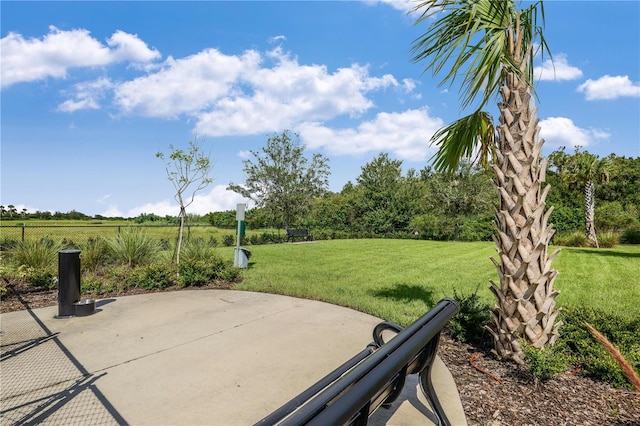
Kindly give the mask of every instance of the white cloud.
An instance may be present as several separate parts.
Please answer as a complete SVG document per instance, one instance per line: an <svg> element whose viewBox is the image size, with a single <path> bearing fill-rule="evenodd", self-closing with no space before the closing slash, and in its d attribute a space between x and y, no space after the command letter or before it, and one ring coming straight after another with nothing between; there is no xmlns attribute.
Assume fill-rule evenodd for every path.
<svg viewBox="0 0 640 426"><path fill-rule="evenodd" d="M281 41L285 41L288 39L283 35L277 35L279 36L275 36L269 37L268 42L268 43L273 44Z"/></svg>
<svg viewBox="0 0 640 426"><path fill-rule="evenodd" d="M582 77L583 73L579 68L569 65L565 54L558 54L553 61L550 59L545 60L542 65L534 68L534 78L544 81L553 81L574 80Z"/></svg>
<svg viewBox="0 0 640 426"><path fill-rule="evenodd" d="M584 129L577 126L571 119L563 117L550 117L540 121L540 137L544 139L546 144L551 147L572 146L580 146L585 147L590 145L597 140L601 139L606 140L612 135L600 129Z"/></svg>
<svg viewBox="0 0 640 426"><path fill-rule="evenodd" d="M146 43L139 39L137 35L128 34L122 31L118 30L107 40L107 44L112 48L111 56L113 61L120 62L126 61L137 62L150 62L156 59L159 59L161 55L156 49L149 49Z"/></svg>
<svg viewBox="0 0 640 426"><path fill-rule="evenodd" d="M429 146L430 139L435 132L444 125L440 118L430 116L428 109L423 108L397 113L379 113L374 120L361 123L357 128L335 130L317 123L304 123L297 129L308 147L314 149L322 147L331 153L341 155L354 155L375 152L387 152L392 153L400 159L408 161L423 161L429 158L434 152L434 148Z"/></svg>
<svg viewBox="0 0 640 426"><path fill-rule="evenodd" d="M379 3L386 4L397 10L404 12L410 12L418 4L414 1L408 0L362 0L368 4L374 5Z"/></svg>
<svg viewBox="0 0 640 426"><path fill-rule="evenodd" d="M262 59L257 51L250 50L239 56L227 56L216 49L206 49L196 54L177 60L169 57L160 71L123 83L115 89L115 102L126 113L137 113L148 116L161 117L173 117L186 113L195 113L213 105L225 96L234 96L234 85L240 78L242 74L256 72Z"/></svg>
<svg viewBox="0 0 640 426"><path fill-rule="evenodd" d="M103 99L108 91L114 86L107 78L100 78L98 80L76 84L73 89L75 100L67 100L58 106L57 110L63 112L72 112L83 109L100 109L99 101Z"/></svg>
<svg viewBox="0 0 640 426"><path fill-rule="evenodd" d="M578 87L577 91L585 94L586 100L604 100L615 99L621 97L640 97L640 83L635 83L630 80L629 76L612 76L606 75L596 80L589 79Z"/></svg>
<svg viewBox="0 0 640 426"><path fill-rule="evenodd" d="M49 33L41 39L32 38L26 40L21 34L11 33L0 40L2 88L16 83L40 80L48 77L57 78L66 78L68 69L75 67L89 67L102 66L115 62L125 61L146 62L157 58L161 55L155 49L150 49L137 36L118 31L109 39L106 46L91 36L89 31L82 29L77 29L65 31L50 25Z"/></svg>
<svg viewBox="0 0 640 426"><path fill-rule="evenodd" d="M251 207L253 203L236 193L226 189L226 185L216 185L207 193L197 194L193 203L187 209L187 213L192 213L200 215L204 215L213 211L220 211L235 210L238 203L246 203ZM146 203L132 208L124 213L117 205L112 205L100 215L107 217L136 217L143 213L150 214L152 213L163 217L168 215L176 217L179 213L179 208L176 202L166 199L159 201ZM98 201L101 203L109 197L105 196Z"/></svg>
<svg viewBox="0 0 640 426"><path fill-rule="evenodd" d="M304 121L323 121L345 114L355 118L375 105L365 96L368 92L400 86L394 77L388 74L378 77L371 77L368 72L368 67L355 64L347 68L341 68L330 74L325 66L315 65L300 65L296 59L290 58L278 48L267 54L278 62L271 68L264 67L249 73L242 73L242 82L249 87L240 92L240 85L233 95L219 100L210 110L197 113L198 122L195 130L200 134L214 136L246 134L256 134L294 127Z"/></svg>

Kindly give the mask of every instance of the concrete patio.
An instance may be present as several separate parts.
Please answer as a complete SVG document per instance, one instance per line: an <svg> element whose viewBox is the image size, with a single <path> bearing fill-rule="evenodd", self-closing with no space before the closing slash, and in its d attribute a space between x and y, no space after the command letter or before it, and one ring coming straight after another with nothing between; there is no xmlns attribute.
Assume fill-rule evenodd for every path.
<svg viewBox="0 0 640 426"><path fill-rule="evenodd" d="M218 290L189 290L177 292L158 293L99 300L95 315L57 320L58 306L9 313L1 315L0 402L0 425L22 424L241 425L253 424L361 350L372 340L371 331L380 319L350 309L315 301L258 293ZM369 422L373 425L428 425L432 416L414 377L410 377L399 400L389 409L381 408ZM450 373L438 358L434 370L434 382L452 425L466 424L458 393Z"/></svg>

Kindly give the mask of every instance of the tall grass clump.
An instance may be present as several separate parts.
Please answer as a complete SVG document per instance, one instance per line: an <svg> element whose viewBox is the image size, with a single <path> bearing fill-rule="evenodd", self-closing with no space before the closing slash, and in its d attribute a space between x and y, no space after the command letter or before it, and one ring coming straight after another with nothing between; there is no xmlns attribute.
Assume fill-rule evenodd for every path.
<svg viewBox="0 0 640 426"><path fill-rule="evenodd" d="M554 237L554 244L561 246L570 247L590 247L590 244L588 238L584 233L579 231L574 232L561 234Z"/></svg>
<svg viewBox="0 0 640 426"><path fill-rule="evenodd" d="M51 239L45 238L35 241L27 241L17 244L10 252L11 261L17 266L22 266L37 269L47 269L55 265L57 260L57 254L60 248Z"/></svg>
<svg viewBox="0 0 640 426"><path fill-rule="evenodd" d="M206 242L202 237L196 237L198 238L193 238L187 241L182 250L181 257L181 261L206 261L215 256L215 248L211 244Z"/></svg>
<svg viewBox="0 0 640 426"><path fill-rule="evenodd" d="M86 244L82 247L81 254L81 266L84 271L94 271L108 262L109 256L109 246L105 240L99 236L95 238L89 238Z"/></svg>
<svg viewBox="0 0 640 426"><path fill-rule="evenodd" d="M17 244L10 252L10 259L16 269L15 274L18 279L36 286L40 286L50 288L54 288L56 283L55 281L57 260L57 254L61 247L48 238L43 238L36 241L27 241Z"/></svg>
<svg viewBox="0 0 640 426"><path fill-rule="evenodd" d="M159 247L156 240L149 237L143 230L136 228L125 228L116 236L108 241L109 251L114 260L125 264L130 267L134 267L143 264L151 263L156 257L159 251Z"/></svg>
<svg viewBox="0 0 640 426"><path fill-rule="evenodd" d="M620 235L615 232L607 231L609 232L602 232L597 235L598 241L600 248L614 248L619 244L620 240Z"/></svg>

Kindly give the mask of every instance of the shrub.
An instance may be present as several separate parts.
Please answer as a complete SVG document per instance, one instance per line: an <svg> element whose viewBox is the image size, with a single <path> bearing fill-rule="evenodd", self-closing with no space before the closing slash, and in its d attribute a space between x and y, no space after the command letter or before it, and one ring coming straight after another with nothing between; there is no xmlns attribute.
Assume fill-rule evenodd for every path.
<svg viewBox="0 0 640 426"><path fill-rule="evenodd" d="M121 262L132 268L138 265L148 263L154 260L159 251L159 247L156 241L147 236L141 229L133 228L125 228L114 238L108 240L108 244L110 253L116 261Z"/></svg>
<svg viewBox="0 0 640 426"><path fill-rule="evenodd" d="M633 227L635 228L630 228L625 230L622 234L620 240L621 243L626 244L640 244L640 228L637 228Z"/></svg>
<svg viewBox="0 0 640 426"><path fill-rule="evenodd" d="M179 276L178 283L183 286L199 286L204 285L221 280L229 282L235 281L239 275L239 269L233 266L232 262L221 258L217 256L213 256L207 260L189 260L180 263L178 267Z"/></svg>
<svg viewBox="0 0 640 426"><path fill-rule="evenodd" d="M452 318L449 324L449 330L452 337L459 341L469 343L484 344L489 339L485 339L485 326L489 325L491 321L491 316L490 311L491 307L487 302L482 302L478 295L478 286L474 292L467 295L460 293L454 288L453 291L453 298L459 302L460 306L460 310L458 314Z"/></svg>
<svg viewBox="0 0 640 426"><path fill-rule="evenodd" d="M176 268L170 263L163 263L157 262L151 264L133 269L127 279L127 284L131 287L138 287L146 289L163 289L175 284Z"/></svg>
<svg viewBox="0 0 640 426"><path fill-rule="evenodd" d="M105 265L108 261L109 248L105 240L99 237L95 238L88 238L86 245L82 248L81 257L81 266L84 271L94 271L98 268Z"/></svg>
<svg viewBox="0 0 640 426"><path fill-rule="evenodd" d="M260 244L260 238L259 236L254 234L255 235L251 235L249 239L251 245L256 245Z"/></svg>
<svg viewBox="0 0 640 426"><path fill-rule="evenodd" d="M589 241L587 237L584 233L579 231L577 231L567 234L566 233L554 236L554 244L562 246L571 247L590 247Z"/></svg>
<svg viewBox="0 0 640 426"><path fill-rule="evenodd" d="M597 235L599 246L602 248L614 248L620 242L620 237L618 233L612 232L604 232Z"/></svg>
<svg viewBox="0 0 640 426"><path fill-rule="evenodd" d="M640 342L638 338L638 330L640 330L640 318L629 319L613 313L607 313L592 308L578 307L570 311L566 308L561 317L564 325L558 342L573 352L576 359L587 374L600 380L608 382L615 386L628 386L628 383L617 363L610 355L603 346L597 343L586 328L585 323L593 324L615 346L619 349L622 354L636 370L640 370Z"/></svg>
<svg viewBox="0 0 640 426"><path fill-rule="evenodd" d="M480 218L465 220L460 227L458 236L458 240L463 241L491 241L495 231L494 219L490 216Z"/></svg>
<svg viewBox="0 0 640 426"><path fill-rule="evenodd" d="M529 344L523 342L522 347L525 354L525 361L526 365L536 380L540 380L545 381L559 376L565 373L574 360L572 356L564 351L563 346L558 344L544 347L540 349L535 348Z"/></svg>
<svg viewBox="0 0 640 426"><path fill-rule="evenodd" d="M52 268L56 265L59 246L55 245L51 239L44 238L38 241L30 241L28 240L23 243L19 243L10 253L11 261L17 266L23 265L38 270L47 270Z"/></svg>
<svg viewBox="0 0 640 426"><path fill-rule="evenodd" d="M181 253L181 261L190 261L207 260L215 255L214 248L205 242L204 238L193 238L186 243L183 247Z"/></svg>
<svg viewBox="0 0 640 426"><path fill-rule="evenodd" d="M235 242L235 237L232 235L228 235L228 234L223 236L223 244L225 247L229 247L233 246Z"/></svg>

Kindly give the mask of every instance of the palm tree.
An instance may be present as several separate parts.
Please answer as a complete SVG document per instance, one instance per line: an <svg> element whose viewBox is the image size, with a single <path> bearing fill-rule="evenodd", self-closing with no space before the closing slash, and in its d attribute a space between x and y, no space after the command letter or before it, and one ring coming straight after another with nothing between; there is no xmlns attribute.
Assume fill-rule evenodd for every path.
<svg viewBox="0 0 640 426"><path fill-rule="evenodd" d="M441 171L454 171L462 159L475 157L482 164L492 163L499 200L495 211L497 234L494 239L500 261L491 258L499 274L499 285L492 281L490 288L496 297L497 305L493 311L495 328L490 329L495 341L496 352L501 358L524 363L524 354L518 339L524 339L537 349L555 343L561 321L556 321L559 310L555 308L555 298L559 293L552 288L558 271L549 269L558 249L548 256L548 246L555 230L548 222L552 207L545 212L545 199L549 190L548 185L542 190L547 164L540 156L543 140L539 139L538 119L532 96L533 84L533 62L536 46L544 53L549 51L538 21L545 22L542 0L519 11L514 0L426 0L414 9L421 13L415 24L435 19L424 34L413 43L414 61L428 60L425 70L437 74L444 72L442 84L462 78L461 92L463 109L479 98L479 104L472 113L439 130L431 140L439 149L434 158L434 166ZM495 125L490 114L482 110L494 96L498 97L499 123Z"/></svg>
<svg viewBox="0 0 640 426"><path fill-rule="evenodd" d="M573 156L565 154L563 146L559 151L554 152L550 157L550 162L556 167L561 178L569 187L578 187L584 185L584 201L585 233L592 247L600 248L599 247L595 225L595 182L608 182L611 169L611 162L609 158L600 159L597 155L592 154L587 151L580 151L581 147L577 146Z"/></svg>

